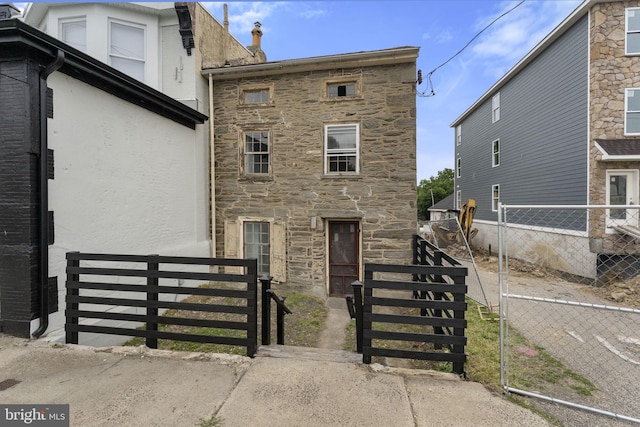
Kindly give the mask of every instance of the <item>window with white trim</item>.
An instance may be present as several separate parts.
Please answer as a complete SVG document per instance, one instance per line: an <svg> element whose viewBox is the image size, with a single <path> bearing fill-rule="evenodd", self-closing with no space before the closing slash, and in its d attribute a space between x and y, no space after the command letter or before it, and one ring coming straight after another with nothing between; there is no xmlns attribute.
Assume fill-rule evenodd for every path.
<svg viewBox="0 0 640 427"><path fill-rule="evenodd" d="M257 259L258 275L270 274L270 247L269 226L269 222L252 222L248 221L244 223L244 234L243 238L244 246L244 255L246 259Z"/></svg>
<svg viewBox="0 0 640 427"><path fill-rule="evenodd" d="M59 22L59 29L60 39L67 44L86 53L87 47L86 17L80 17L76 18L61 19Z"/></svg>
<svg viewBox="0 0 640 427"><path fill-rule="evenodd" d="M501 185L497 184L492 186L492 211L497 212L500 200L500 186Z"/></svg>
<svg viewBox="0 0 640 427"><path fill-rule="evenodd" d="M457 146L461 145L461 137L462 139L461 132L461 125L457 125L455 128L455 132L456 144Z"/></svg>
<svg viewBox="0 0 640 427"><path fill-rule="evenodd" d="M461 190L457 190L456 195L456 203L455 208L456 210L460 210L462 203Z"/></svg>
<svg viewBox="0 0 640 427"><path fill-rule="evenodd" d="M606 170L606 204L613 206L635 205L638 204L639 192L639 170ZM616 209L606 209L606 224L607 228L624 225L638 226L638 215L639 211L634 209L628 209L616 208Z"/></svg>
<svg viewBox="0 0 640 427"><path fill-rule="evenodd" d="M130 24L117 21L110 21L109 30L109 55L110 65L128 75L141 81L144 81L145 73L145 27L141 25Z"/></svg>
<svg viewBox="0 0 640 427"><path fill-rule="evenodd" d="M500 162L500 141L499 139L492 141L492 167L494 167L499 166Z"/></svg>
<svg viewBox="0 0 640 427"><path fill-rule="evenodd" d="M359 124L341 124L339 125L325 125L325 139L324 143L325 153L325 174L331 175L336 174L359 174Z"/></svg>
<svg viewBox="0 0 640 427"><path fill-rule="evenodd" d="M456 162L456 178L460 178L461 176L461 158L458 158Z"/></svg>
<svg viewBox="0 0 640 427"><path fill-rule="evenodd" d="M500 120L500 94L499 92L493 96L492 101L492 123L494 123Z"/></svg>
<svg viewBox="0 0 640 427"><path fill-rule="evenodd" d="M640 8L626 8L625 31L626 35L625 42L625 54L632 55L640 54Z"/></svg>
<svg viewBox="0 0 640 427"><path fill-rule="evenodd" d="M270 172L270 135L269 131L248 131L244 133L244 148L245 166L244 168L245 174L259 174L268 175Z"/></svg>
<svg viewBox="0 0 640 427"><path fill-rule="evenodd" d="M625 90L625 118L624 131L625 135L640 135L640 88L629 88Z"/></svg>

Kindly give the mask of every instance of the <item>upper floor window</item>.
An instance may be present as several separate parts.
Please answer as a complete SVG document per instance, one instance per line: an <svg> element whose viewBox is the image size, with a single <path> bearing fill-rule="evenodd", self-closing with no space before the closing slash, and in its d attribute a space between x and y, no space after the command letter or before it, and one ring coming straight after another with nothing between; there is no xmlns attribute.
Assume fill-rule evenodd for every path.
<svg viewBox="0 0 640 427"><path fill-rule="evenodd" d="M497 94L493 96L492 101L492 123L494 123L500 120L500 93L498 92Z"/></svg>
<svg viewBox="0 0 640 427"><path fill-rule="evenodd" d="M67 44L86 53L87 49L86 24L86 18L82 17L83 18L73 18L60 20L60 27L59 29L60 39Z"/></svg>
<svg viewBox="0 0 640 427"><path fill-rule="evenodd" d="M501 185L497 184L492 186L492 211L497 212L498 210L499 205L500 201L500 186Z"/></svg>
<svg viewBox="0 0 640 427"><path fill-rule="evenodd" d="M494 167L499 166L500 162L500 140L498 139L492 142L492 167Z"/></svg>
<svg viewBox="0 0 640 427"><path fill-rule="evenodd" d="M461 190L457 190L456 195L456 203L455 208L456 210L460 210L461 209L462 201Z"/></svg>
<svg viewBox="0 0 640 427"><path fill-rule="evenodd" d="M272 103L273 86L256 86L251 85L240 87L239 91L239 101L240 105L264 106L273 104Z"/></svg>
<svg viewBox="0 0 640 427"><path fill-rule="evenodd" d="M127 24L120 22L110 21L109 44L109 51L110 65L128 75L141 81L144 81L145 69L145 28L139 25Z"/></svg>
<svg viewBox="0 0 640 427"><path fill-rule="evenodd" d="M457 125L455 128L455 131L456 145L461 145L461 137L462 139L461 130L461 125Z"/></svg>
<svg viewBox="0 0 640 427"><path fill-rule="evenodd" d="M328 84L327 87L327 97L352 97L356 95L356 82L346 82L342 83Z"/></svg>
<svg viewBox="0 0 640 427"><path fill-rule="evenodd" d="M343 174L341 173L355 174L359 173L359 124L343 124L339 125L325 125L325 174Z"/></svg>
<svg viewBox="0 0 640 427"><path fill-rule="evenodd" d="M270 154L269 131L251 131L244 134L244 140L245 174L269 174Z"/></svg>
<svg viewBox="0 0 640 427"><path fill-rule="evenodd" d="M461 160L459 157L456 162L456 178L460 178L461 176Z"/></svg>
<svg viewBox="0 0 640 427"><path fill-rule="evenodd" d="M325 100L332 100L336 101L350 99L357 99L360 94L360 83L357 77L351 76L346 76L342 77L324 79L324 91L323 96Z"/></svg>
<svg viewBox="0 0 640 427"><path fill-rule="evenodd" d="M624 131L625 135L635 135L640 134L640 88L631 88L625 90L625 120Z"/></svg>
<svg viewBox="0 0 640 427"><path fill-rule="evenodd" d="M640 54L640 8L628 8L626 11L626 29L625 52L627 54Z"/></svg>

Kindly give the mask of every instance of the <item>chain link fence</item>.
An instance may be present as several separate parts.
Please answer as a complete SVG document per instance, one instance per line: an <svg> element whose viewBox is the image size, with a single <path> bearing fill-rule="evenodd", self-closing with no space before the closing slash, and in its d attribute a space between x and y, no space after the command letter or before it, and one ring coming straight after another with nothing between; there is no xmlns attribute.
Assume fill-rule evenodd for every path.
<svg viewBox="0 0 640 427"><path fill-rule="evenodd" d="M622 420L640 423L640 295L640 226L638 206L503 206L499 213L498 239L501 263L498 275L501 319L501 380L505 390L610 416Z"/></svg>

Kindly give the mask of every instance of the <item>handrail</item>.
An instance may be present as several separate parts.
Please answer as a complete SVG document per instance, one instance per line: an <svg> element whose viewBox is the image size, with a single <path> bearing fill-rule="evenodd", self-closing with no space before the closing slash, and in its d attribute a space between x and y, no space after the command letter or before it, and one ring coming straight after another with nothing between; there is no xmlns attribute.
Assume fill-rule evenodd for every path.
<svg viewBox="0 0 640 427"><path fill-rule="evenodd" d="M276 293L271 289L267 289L267 291L266 291L277 304L278 308L280 308L287 314L293 314L293 313L284 303L284 302L286 298L284 297L278 297Z"/></svg>

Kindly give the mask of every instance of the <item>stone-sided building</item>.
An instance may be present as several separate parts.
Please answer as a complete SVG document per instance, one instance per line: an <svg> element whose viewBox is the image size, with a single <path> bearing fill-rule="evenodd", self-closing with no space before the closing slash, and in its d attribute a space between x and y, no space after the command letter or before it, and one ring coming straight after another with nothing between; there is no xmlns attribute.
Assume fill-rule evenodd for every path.
<svg viewBox="0 0 640 427"><path fill-rule="evenodd" d="M352 282L362 278L364 262L411 263L411 235L416 232L416 109L415 92L417 47L402 47L392 49L252 64L204 69L203 74L209 78L215 119L211 166L213 198L212 227L217 257L258 257L260 273L272 275L275 281L301 287L320 295L343 295L350 292Z"/></svg>

